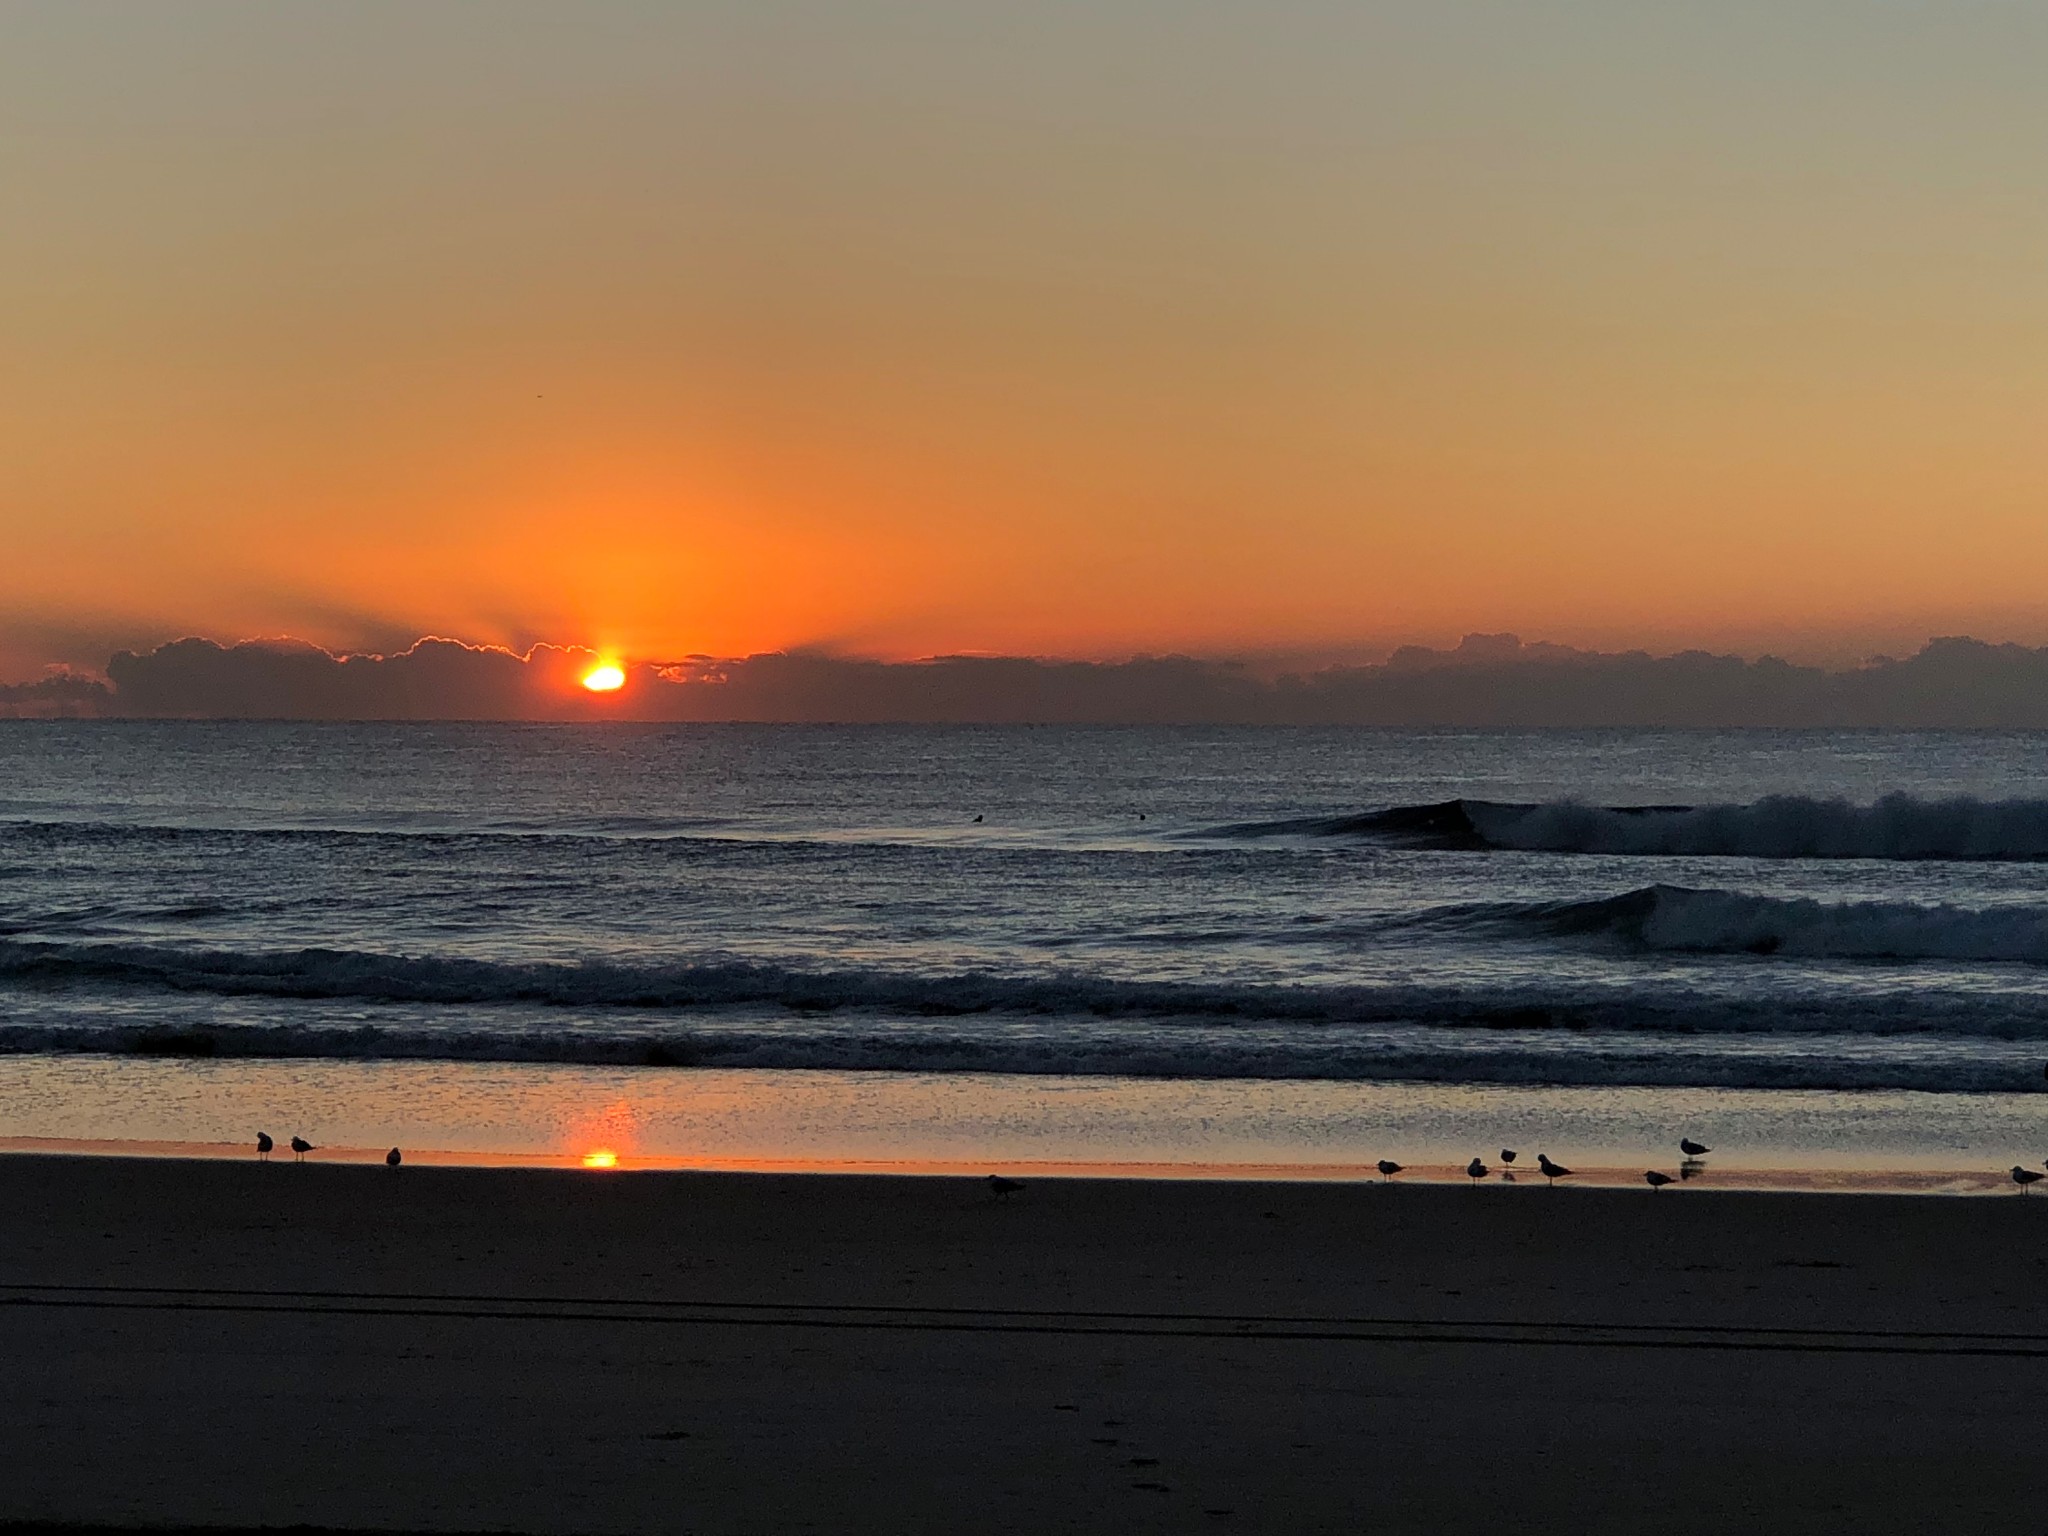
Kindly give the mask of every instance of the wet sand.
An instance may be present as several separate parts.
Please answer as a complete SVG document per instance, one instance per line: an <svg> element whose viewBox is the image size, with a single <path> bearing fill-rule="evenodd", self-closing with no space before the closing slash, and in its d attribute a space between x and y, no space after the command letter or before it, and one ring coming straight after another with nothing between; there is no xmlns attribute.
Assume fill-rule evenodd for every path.
<svg viewBox="0 0 2048 1536"><path fill-rule="evenodd" d="M2048 1477L2033 1438L2048 1371L2048 1196L1972 1200L1719 1191L1038 1180L1004 1203L963 1179L371 1167L15 1156L0 1161L0 1518L100 1523L562 1532L999 1531L2036 1530Z"/></svg>

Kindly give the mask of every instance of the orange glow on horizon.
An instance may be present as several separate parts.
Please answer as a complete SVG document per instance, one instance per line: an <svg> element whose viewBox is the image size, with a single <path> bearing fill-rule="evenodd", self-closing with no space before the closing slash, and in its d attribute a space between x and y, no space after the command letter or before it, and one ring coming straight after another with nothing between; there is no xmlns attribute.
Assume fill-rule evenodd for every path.
<svg viewBox="0 0 2048 1536"><path fill-rule="evenodd" d="M606 1170L616 1168L619 1160L617 1153L606 1147L586 1152L581 1159L582 1166L588 1169Z"/></svg>
<svg viewBox="0 0 2048 1536"><path fill-rule="evenodd" d="M176 47L107 37L83 8L6 32L9 226L36 232L0 247L0 311L27 316L0 357L0 683L181 638L288 634L338 652L386 653L428 633L549 656L547 702L588 719L626 714L664 661L791 651L891 661L970 653L1107 661L1178 654L1313 666L1493 631L1605 650L1701 648L1849 660L1951 634L2048 643L2048 445L2038 252L2048 239L2048 104L2022 59L2038 25L2022 7L1872 7L1857 47L1789 7L1494 7L1480 29L1462 6L1225 8L1161 51L1148 7L1008 7L1000 47L978 26L861 27L846 7L634 6L630 24L559 28L542 8L507 8L481 70L446 8L405 7L407 45L357 47L352 13L306 6L251 30L232 6L146 13ZM379 132L335 131L373 100Z"/></svg>
<svg viewBox="0 0 2048 1536"><path fill-rule="evenodd" d="M604 662L584 674L580 680L582 687L593 692L613 692L622 688L627 678L623 669L615 663Z"/></svg>

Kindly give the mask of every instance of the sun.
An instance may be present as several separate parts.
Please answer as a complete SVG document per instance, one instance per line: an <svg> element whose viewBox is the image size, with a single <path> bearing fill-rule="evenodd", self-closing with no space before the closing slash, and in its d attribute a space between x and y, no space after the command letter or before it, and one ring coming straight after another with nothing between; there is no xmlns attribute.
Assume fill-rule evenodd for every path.
<svg viewBox="0 0 2048 1536"><path fill-rule="evenodd" d="M603 662L584 674L580 681L585 689L594 692L609 692L619 690L626 682L626 673L615 663Z"/></svg>
<svg viewBox="0 0 2048 1536"><path fill-rule="evenodd" d="M581 1160L582 1166L591 1169L612 1169L618 1165L618 1155L609 1148L600 1148L585 1153Z"/></svg>

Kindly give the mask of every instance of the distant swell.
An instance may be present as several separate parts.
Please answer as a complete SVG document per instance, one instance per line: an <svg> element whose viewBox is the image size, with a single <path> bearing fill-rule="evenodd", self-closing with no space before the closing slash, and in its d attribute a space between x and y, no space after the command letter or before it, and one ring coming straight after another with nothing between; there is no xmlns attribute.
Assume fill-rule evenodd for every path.
<svg viewBox="0 0 2048 1536"><path fill-rule="evenodd" d="M1601 807L1570 801L1522 804L1463 799L1343 816L1239 824L1213 829L1212 836L1247 838L1292 836L1360 838L1391 845L1457 851L1491 850L1626 856L1728 856L1767 859L1858 859L1912 861L2048 861L2048 800L1921 799L1899 793L1865 806L1845 800L1778 795L1741 805Z"/></svg>
<svg viewBox="0 0 2048 1536"><path fill-rule="evenodd" d="M1447 988L1155 982L1080 974L1011 975L967 971L940 973L890 969L815 969L754 962L588 963L512 962L323 949L247 952L143 944L46 942L0 939L0 980L29 987L134 990L300 1001L336 1001L457 1008L534 1006L591 1013L662 1013L766 1006L804 1015L859 1010L930 1019L995 1014L1105 1020L1167 1018L1303 1023L1395 1018L1452 1007L1478 1023L1549 1024L1550 1014L1510 1003L1472 1009Z"/></svg>
<svg viewBox="0 0 2048 1536"><path fill-rule="evenodd" d="M1500 1027L1665 1027L1776 1030L1802 1027L1793 1016L1732 1005L1711 1009L1688 988L1658 990L1637 983L1531 995L1528 985L1497 993L1460 984L1372 980L1283 983L1154 981L1081 973L922 972L904 969L816 969L763 962L522 962L325 949L244 952L168 945L0 940L0 979L18 996L44 992L197 994L216 998L399 1005L430 1009L535 1008L595 1016L766 1008L798 1015L867 1012L921 1020L997 1015L1097 1021L1171 1019L1284 1025L1400 1021ZM2036 908L1977 910L1884 903L1833 904L1657 885L1593 901L1448 907L1391 921L1390 928L1430 925L1490 942L1505 934L1548 940L1610 942L1672 953L1781 955L1813 959L2007 961L2048 966L2048 911ZM1823 997L1815 1000L1816 1027L1842 1027Z"/></svg>

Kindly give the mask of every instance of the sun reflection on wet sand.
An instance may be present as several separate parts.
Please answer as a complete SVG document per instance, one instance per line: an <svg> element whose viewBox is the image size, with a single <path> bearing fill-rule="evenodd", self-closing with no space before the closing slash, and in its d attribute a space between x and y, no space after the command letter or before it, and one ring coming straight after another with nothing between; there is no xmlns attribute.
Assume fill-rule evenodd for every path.
<svg viewBox="0 0 2048 1536"><path fill-rule="evenodd" d="M1356 1082L1126 1080L1106 1078L611 1068L433 1062L183 1061L82 1057L0 1059L1 1151L253 1158L257 1130L315 1141L308 1163L382 1163L390 1145L403 1145L407 1168L454 1164L619 1172L700 1171L813 1172L1370 1181L1381 1156L1408 1165L1396 1183L1462 1177L1467 1158L1507 1144L1546 1152L1578 1171L1573 1182L1640 1185L1646 1169L1693 1174L1684 1188L2011 1191L2010 1166L2035 1163L2048 1139L2048 1096L1513 1088ZM1713 1143L1714 1155L1687 1171L1678 1154L1681 1133Z"/></svg>

